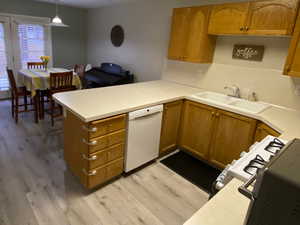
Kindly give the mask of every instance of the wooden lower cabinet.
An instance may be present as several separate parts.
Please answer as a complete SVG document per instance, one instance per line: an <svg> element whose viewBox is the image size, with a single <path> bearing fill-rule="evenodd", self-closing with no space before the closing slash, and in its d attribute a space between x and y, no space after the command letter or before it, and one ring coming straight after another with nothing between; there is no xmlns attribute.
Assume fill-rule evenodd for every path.
<svg viewBox="0 0 300 225"><path fill-rule="evenodd" d="M102 167L96 168L93 170L88 172L84 170L83 178L83 182L87 188L93 188L110 180L115 177L119 175L123 172L124 161L123 158L122 158L112 162L107 165Z"/></svg>
<svg viewBox="0 0 300 225"><path fill-rule="evenodd" d="M68 167L74 175L75 175L79 178L81 182L86 188L91 189L108 181L123 173L124 150L126 131L126 115L120 115L89 123L85 123L76 116L70 112L67 112L64 122L64 158Z"/></svg>
<svg viewBox="0 0 300 225"><path fill-rule="evenodd" d="M255 135L255 142L258 142L264 139L266 136L271 135L276 137L280 136L280 133L273 129L267 125L263 123L259 123L257 126L257 127Z"/></svg>
<svg viewBox="0 0 300 225"><path fill-rule="evenodd" d="M168 153L177 148L179 131L181 118L181 114L183 102L182 100L178 101L177 101L165 104L164 106L163 119L161 132L160 147L160 155L164 155L164 154Z"/></svg>
<svg viewBox="0 0 300 225"><path fill-rule="evenodd" d="M180 147L183 149L188 151L204 160L205 160L219 168L224 168L229 163L238 158L242 151L247 151L253 142L256 126L256 120L233 113L217 109L213 107L190 101L185 101L180 137Z"/></svg>
<svg viewBox="0 0 300 225"><path fill-rule="evenodd" d="M241 151L248 151L249 147L252 145L256 127L256 120L243 116L233 113L221 110L218 110L215 115L216 119L215 122L214 137L211 145L210 156L210 161L215 165L220 168L224 168L227 164L231 163L235 159L239 159Z"/></svg>
<svg viewBox="0 0 300 225"><path fill-rule="evenodd" d="M180 146L205 160L209 160L209 151L213 132L214 122L214 116L216 109L212 107L204 105L190 101L185 101L180 136Z"/></svg>

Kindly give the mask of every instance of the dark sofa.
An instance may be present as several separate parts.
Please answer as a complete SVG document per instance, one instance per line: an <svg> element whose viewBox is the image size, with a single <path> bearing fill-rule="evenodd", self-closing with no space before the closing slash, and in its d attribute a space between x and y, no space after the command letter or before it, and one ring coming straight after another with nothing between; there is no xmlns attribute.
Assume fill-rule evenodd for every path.
<svg viewBox="0 0 300 225"><path fill-rule="evenodd" d="M93 88L110 86L126 84L133 83L134 81L134 75L129 72L130 71L124 71L122 67L116 64L110 63L102 63L100 67L94 67L90 70L85 72L84 80L84 84L85 88Z"/></svg>

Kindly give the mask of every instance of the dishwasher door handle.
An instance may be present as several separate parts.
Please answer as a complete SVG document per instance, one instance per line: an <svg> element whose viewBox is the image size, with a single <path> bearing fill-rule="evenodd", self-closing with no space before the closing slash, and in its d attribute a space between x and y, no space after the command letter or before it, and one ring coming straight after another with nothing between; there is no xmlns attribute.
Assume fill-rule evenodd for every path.
<svg viewBox="0 0 300 225"><path fill-rule="evenodd" d="M141 116L130 119L132 120L136 120L143 119L156 115L163 112L159 111L157 112L153 112L155 113L148 114Z"/></svg>

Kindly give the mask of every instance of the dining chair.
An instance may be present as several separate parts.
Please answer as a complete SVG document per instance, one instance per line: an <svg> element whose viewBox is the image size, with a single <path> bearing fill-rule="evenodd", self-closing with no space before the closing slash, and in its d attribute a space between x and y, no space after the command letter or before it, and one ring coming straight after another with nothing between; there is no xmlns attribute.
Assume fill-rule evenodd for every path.
<svg viewBox="0 0 300 225"><path fill-rule="evenodd" d="M62 115L62 109L60 105L56 106L55 102L53 98L53 95L57 93L68 91L76 90L76 88L73 84L73 73L74 72L70 71L69 72L51 73L50 74L50 88L48 92L48 96L50 100L50 107L51 123L53 127L54 125L54 118L58 117ZM55 110L56 110L59 109L59 114L55 114Z"/></svg>
<svg viewBox="0 0 300 225"><path fill-rule="evenodd" d="M27 69L45 69L45 64L42 62L28 62L27 65Z"/></svg>
<svg viewBox="0 0 300 225"><path fill-rule="evenodd" d="M36 123L38 123L38 115L37 104L35 100L30 102L32 104L28 104L27 98L32 96L31 95L31 91L27 91L25 87L18 87L12 70L7 68L7 72L9 80L11 93L11 106L12 116L15 120L16 123L18 123L19 113L26 112L34 111L34 118ZM23 98L23 104L20 104L19 99L19 98ZM33 105L33 108L29 110L28 107L29 105ZM24 109L20 111L20 107L24 107Z"/></svg>
<svg viewBox="0 0 300 225"><path fill-rule="evenodd" d="M85 89L87 85L86 84L85 78L83 77L85 77L85 73L86 65L82 64L76 64L74 67L74 72L79 76L81 83L83 89Z"/></svg>

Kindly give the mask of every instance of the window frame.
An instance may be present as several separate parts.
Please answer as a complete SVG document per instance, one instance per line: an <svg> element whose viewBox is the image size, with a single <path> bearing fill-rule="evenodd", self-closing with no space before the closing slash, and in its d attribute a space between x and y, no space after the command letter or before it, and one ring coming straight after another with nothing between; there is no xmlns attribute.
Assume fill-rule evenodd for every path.
<svg viewBox="0 0 300 225"><path fill-rule="evenodd" d="M49 67L53 67L52 41L52 30L50 24L52 18L42 17L36 17L24 15L11 14L7 13L0 13L0 21L4 23L5 29L4 33L5 35L5 46L7 54L7 66L14 71L15 76L17 76L19 70L21 69L20 46L18 30L18 24L36 24L41 25L44 27L45 51L45 55L50 56L51 60L49 62ZM8 91L0 91L0 99L9 97Z"/></svg>
<svg viewBox="0 0 300 225"><path fill-rule="evenodd" d="M11 38L11 28L10 17L2 14L0 14L0 23L4 24L3 25L4 31L4 37L6 56L6 62L7 67L12 68L13 68L13 58ZM0 99L7 98L8 96L8 94L9 87L7 87L8 89L2 89L3 87L0 90ZM8 81L8 76L7 78L7 83Z"/></svg>
<svg viewBox="0 0 300 225"><path fill-rule="evenodd" d="M22 69L20 54L21 53L20 46L18 29L18 25L23 24L27 24L40 25L44 27L44 37L45 41L44 45L45 55L50 56L51 60L49 62L49 67L53 67L52 48L52 39L51 26L49 26L50 20L51 22L50 18L35 17L27 16L16 15L12 15L11 18L11 22L12 28L11 26L12 34L12 42L14 47L15 45L15 48L13 48L14 62L14 69L17 71L21 69Z"/></svg>

